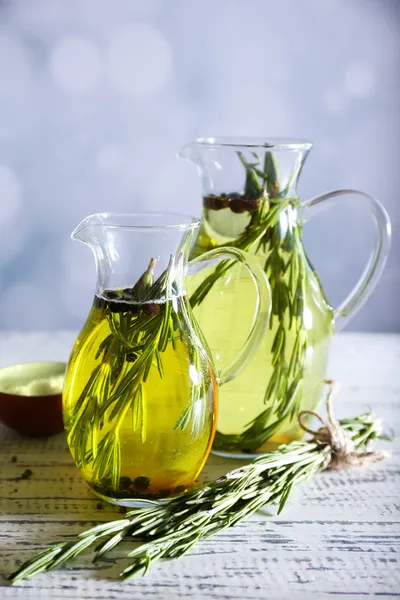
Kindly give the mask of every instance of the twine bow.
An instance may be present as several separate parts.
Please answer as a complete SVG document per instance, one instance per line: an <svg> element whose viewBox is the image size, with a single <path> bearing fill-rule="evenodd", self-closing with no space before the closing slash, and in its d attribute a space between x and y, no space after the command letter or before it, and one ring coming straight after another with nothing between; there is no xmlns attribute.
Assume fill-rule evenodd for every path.
<svg viewBox="0 0 400 600"><path fill-rule="evenodd" d="M329 386L326 401L327 420L323 419L319 414L314 411L308 410L301 411L298 416L298 421L301 428L306 432L310 434L315 442L328 448L328 453L326 459L322 465L321 470L330 469L334 469L339 470L354 467L361 467L376 463L390 456L389 452L383 451L359 451L350 437L335 418L333 414L332 400L334 396L338 391L340 387L339 383L333 380L325 380L325 384ZM307 427L304 422L304 416L311 416L317 418L323 426L317 430L313 430Z"/></svg>

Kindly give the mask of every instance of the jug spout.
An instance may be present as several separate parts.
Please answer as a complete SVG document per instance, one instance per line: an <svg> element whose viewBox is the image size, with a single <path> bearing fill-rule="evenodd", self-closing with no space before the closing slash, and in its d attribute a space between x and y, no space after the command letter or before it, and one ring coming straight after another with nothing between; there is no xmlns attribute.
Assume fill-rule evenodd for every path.
<svg viewBox="0 0 400 600"><path fill-rule="evenodd" d="M102 214L98 214L90 215L82 220L75 228L70 235L71 239L76 240L89 245L94 241L93 236L95 233L95 228L99 229L104 223L107 216L106 213Z"/></svg>
<svg viewBox="0 0 400 600"><path fill-rule="evenodd" d="M195 141L194 143L189 143L182 147L180 151L178 152L177 157L195 163L198 158L198 146Z"/></svg>
<svg viewBox="0 0 400 600"><path fill-rule="evenodd" d="M253 198L262 196L266 192L271 197L296 196L297 181L303 164L312 144L303 140L295 140L280 138L266 138L253 137L249 138L212 137L208 138L200 138L182 148L178 156L195 164L202 182L204 196L210 195L235 194L245 195ZM276 181L280 182L280 189L276 189Z"/></svg>

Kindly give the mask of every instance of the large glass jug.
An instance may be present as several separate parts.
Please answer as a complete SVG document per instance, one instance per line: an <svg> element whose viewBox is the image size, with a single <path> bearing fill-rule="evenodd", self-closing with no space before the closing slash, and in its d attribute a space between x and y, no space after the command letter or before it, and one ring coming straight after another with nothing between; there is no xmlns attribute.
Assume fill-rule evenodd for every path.
<svg viewBox="0 0 400 600"><path fill-rule="evenodd" d="M98 214L87 218L73 232L72 237L87 244L93 251L97 268L97 285L91 311L73 349L68 365L63 395L63 411L68 444L76 464L94 492L105 500L129 506L141 499L161 499L184 492L197 477L208 455L215 432L217 385L232 379L251 357L263 336L268 323L270 297L266 276L258 264L238 249L216 249L193 261L189 268L197 271L213 260L222 258L242 262L255 286L256 318L243 348L223 369L215 370L204 338L192 314L186 290L189 248L201 222L190 217L170 214L144 214L138 215Z"/></svg>
<svg viewBox="0 0 400 600"><path fill-rule="evenodd" d="M228 245L247 251L256 257L268 276L272 293L272 314L269 327L257 352L238 377L223 388L220 395L217 429L213 449L217 454L252 454L299 438L304 434L298 424L297 415L301 409L315 409L319 401L326 373L329 345L332 333L341 329L355 313L371 292L382 272L389 247L390 227L387 213L379 202L362 192L351 190L336 191L300 204L297 192L297 181L311 144L305 141L219 138L201 138L183 148L179 156L194 163L201 178L203 197L202 221L191 254L193 258L213 248L222 248ZM350 196L373 215L377 232L376 247L361 278L352 292L337 309L332 308L326 298L316 273L307 257L302 244L302 225L320 210ZM189 285L190 301L197 319L206 337L216 364L227 359L241 347L248 324L252 319L252 293L247 275L239 265L224 260L210 271L195 275ZM221 325L220 315L230 319L232 326L230 330Z"/></svg>

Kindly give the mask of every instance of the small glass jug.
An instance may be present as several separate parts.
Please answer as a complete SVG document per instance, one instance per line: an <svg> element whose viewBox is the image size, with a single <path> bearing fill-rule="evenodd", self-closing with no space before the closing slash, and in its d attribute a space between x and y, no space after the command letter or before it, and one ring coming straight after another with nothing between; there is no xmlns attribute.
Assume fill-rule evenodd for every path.
<svg viewBox="0 0 400 600"><path fill-rule="evenodd" d="M213 248L232 246L252 254L268 275L272 296L272 313L269 327L255 355L238 377L223 388L220 395L217 429L213 447L215 453L232 455L255 454L302 437L297 417L302 409L314 410L320 399L326 374L329 346L332 333L341 329L367 299L382 273L389 247L390 225L387 213L378 201L361 192L353 190L336 191L300 204L297 192L298 177L312 144L303 141L255 138L201 138L183 148L179 156L194 163L201 179L203 198L202 221L190 257L199 256ZM322 209L335 204L346 196L363 205L373 215L377 232L376 246L364 272L354 289L337 309L330 307L317 275L307 257L302 242L302 225ZM202 273L192 278L189 284L190 301L197 319L205 335L217 366L240 348L248 325L252 318L251 310L253 294L247 275L240 266L224 261L216 266L211 273ZM220 325L220 313L234 325L230 331Z"/></svg>
<svg viewBox="0 0 400 600"><path fill-rule="evenodd" d="M215 432L216 419L217 385L231 380L253 355L267 327L271 303L266 274L256 262L239 250L227 248L212 250L188 265L189 248L200 225L199 220L180 215L166 214L97 214L83 220L72 234L72 238L86 243L93 251L97 268L97 286L93 304L85 324L76 341L68 364L63 395L63 412L68 444L76 464L94 492L104 500L127 506L136 505L141 499L154 500L170 497L186 490L197 477L208 455ZM215 371L202 333L193 317L186 291L186 276L188 269L199 270L214 260L222 259L243 264L255 286L256 315L244 346L223 370Z"/></svg>

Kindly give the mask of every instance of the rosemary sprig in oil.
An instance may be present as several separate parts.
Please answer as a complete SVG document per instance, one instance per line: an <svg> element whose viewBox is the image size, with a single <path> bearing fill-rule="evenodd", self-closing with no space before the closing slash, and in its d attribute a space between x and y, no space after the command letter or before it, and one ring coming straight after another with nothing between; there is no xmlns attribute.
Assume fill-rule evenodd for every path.
<svg viewBox="0 0 400 600"><path fill-rule="evenodd" d="M141 442L145 443L148 417L147 413L146 382L152 370L156 370L160 378L164 378L163 354L169 346L173 351L176 340L186 340L189 354L189 362L196 368L195 360L199 358L188 342L188 319L182 323L186 300L180 295L174 275L176 260L172 255L167 269L154 282L154 269L156 261L152 258L147 269L134 286L120 291L106 290L96 299L96 303L104 310L110 332L98 347L96 355L97 364L90 375L84 388L74 407L67 426L67 439L77 465L82 470L90 466L94 481L107 481L112 490L118 490L121 476L121 444L120 429L126 422L126 415L131 411L132 432L139 432ZM204 415L194 411L197 399L205 396L205 382L201 377L199 382L191 384L191 397L174 428L183 429L190 425L193 435L197 435L203 424Z"/></svg>
<svg viewBox="0 0 400 600"><path fill-rule="evenodd" d="M289 197L290 183L284 188L279 185L278 172L273 153L267 149L262 166L257 155L254 151L249 161L239 151L238 156L244 167L246 175L243 196L234 199L235 206L230 208L236 212L250 211L250 221L241 235L228 245L265 256L264 269L269 280L272 294L272 311L269 328L276 331L271 339L271 357L273 371L265 390L264 399L265 409L251 422L241 434L223 434L217 430L213 448L236 452L240 448L245 452L251 452L260 447L280 429L285 421L294 419L298 413L301 405L303 378L309 342L309 334L304 321L304 310L310 285L310 273L301 241L301 227L293 218L300 201L294 197ZM218 279L224 276L233 265L232 261L222 261L194 292L189 300L193 308L201 304ZM294 342L291 348L287 340L289 332L294 333Z"/></svg>

